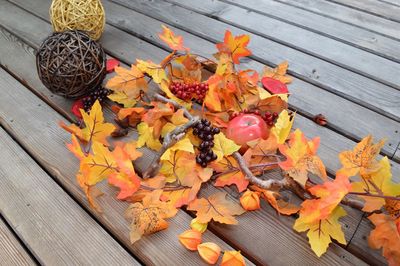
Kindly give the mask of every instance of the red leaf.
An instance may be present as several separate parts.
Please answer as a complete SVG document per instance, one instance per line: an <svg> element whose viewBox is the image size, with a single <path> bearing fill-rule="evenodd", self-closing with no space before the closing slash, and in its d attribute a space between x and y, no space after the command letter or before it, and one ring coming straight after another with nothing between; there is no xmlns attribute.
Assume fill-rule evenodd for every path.
<svg viewBox="0 0 400 266"><path fill-rule="evenodd" d="M78 99L80 100L76 100L73 104L71 108L71 111L77 118L82 119L82 115L81 114L80 109L84 109L83 104L83 103L82 99Z"/></svg>
<svg viewBox="0 0 400 266"><path fill-rule="evenodd" d="M120 64L120 63L117 59L113 58L109 58L111 59L107 59L106 64L106 69L107 73L110 73L114 71L115 67L119 66Z"/></svg>
<svg viewBox="0 0 400 266"><path fill-rule="evenodd" d="M261 79L261 81L265 89L274 94L285 94L289 92L287 87L286 84L285 84L278 80L272 78L266 77L265 77Z"/></svg>

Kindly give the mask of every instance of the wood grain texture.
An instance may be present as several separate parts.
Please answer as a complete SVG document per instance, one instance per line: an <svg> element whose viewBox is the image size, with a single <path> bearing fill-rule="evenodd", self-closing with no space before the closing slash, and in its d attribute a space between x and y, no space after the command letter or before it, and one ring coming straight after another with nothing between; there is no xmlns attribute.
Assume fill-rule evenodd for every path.
<svg viewBox="0 0 400 266"><path fill-rule="evenodd" d="M397 21L395 22L400 22L400 6L391 5L387 3L374 0L365 0L361 1L353 0L328 0L331 2L352 8L384 18L390 20Z"/></svg>
<svg viewBox="0 0 400 266"><path fill-rule="evenodd" d="M302 9L298 8L272 0L249 0L244 2L240 0L222 0L227 3L233 4L263 15L287 22L317 33L340 41L390 59L398 62L400 57L400 53L398 49L399 41L350 24L346 23ZM215 1L214 6L220 7L220 2ZM213 16L219 16L219 12L212 12ZM204 11L208 12L207 6ZM225 16L224 11L221 16ZM252 12L247 15L252 16Z"/></svg>
<svg viewBox="0 0 400 266"><path fill-rule="evenodd" d="M0 187L0 207L2 214L21 239L41 264L56 265L108 265L112 264L127 265L141 265L127 252L94 220L55 183L15 141L2 129L0 129L0 177L2 185ZM0 73L0 86L10 88L11 81L3 69Z"/></svg>
<svg viewBox="0 0 400 266"><path fill-rule="evenodd" d="M308 123L308 127L312 128L316 126L315 125L309 121L307 120L309 124ZM335 152L336 152L334 148L329 154L332 156L336 156ZM334 140L335 140L335 136L330 136L328 133L328 140L332 138ZM351 141L350 140L350 145L349 143L343 143L348 145L347 146L353 145ZM246 235L245 231L241 233L240 236ZM17 69L14 71L19 71L21 70L17 67L14 67ZM340 142L343 138L342 136L342 139L340 138L337 140ZM232 232L228 230L228 234L232 234ZM315 134L318 134L322 132L320 132L315 132ZM323 134L326 131L322 131ZM299 125L302 127L303 127L303 125ZM306 130L308 133L308 128ZM333 142L331 143L335 143L335 144L337 143ZM325 128L324 130L326 130ZM346 146L345 144L344 146ZM329 157L328 155L327 157ZM241 222L242 224L242 221ZM236 237L236 234L235 235Z"/></svg>
<svg viewBox="0 0 400 266"><path fill-rule="evenodd" d="M0 257L2 265L19 265L24 266L37 265L35 261L31 257L25 249L19 240L7 226L1 218L0 220Z"/></svg>
<svg viewBox="0 0 400 266"><path fill-rule="evenodd" d="M262 39L254 38L255 35L270 39L284 45L330 62L349 70L353 71L384 83L398 87L400 80L398 77L393 77L394 73L398 72L399 64L355 47L291 24L239 7L219 1L207 0L201 2L194 0L167 0L170 2L229 24L246 31L252 33L252 42L256 42L254 48L259 48L262 43ZM376 65L380 66L378 69Z"/></svg>
<svg viewBox="0 0 400 266"><path fill-rule="evenodd" d="M334 254L329 253L323 260L317 260L311 252L305 239L293 233L292 229L285 225L274 223L265 223L264 219L257 219L257 214L251 214L239 218L241 227L229 227L225 228L225 236L235 241L234 244L254 255L262 263L266 261L268 262L281 261L286 259L284 258L276 258L263 249L253 249L254 245L261 247L265 245L265 239L270 238L269 233L264 235L266 237L257 237L257 232L265 231L267 226L269 228L267 232L276 230L276 228L282 228L283 231L286 231L291 234L274 237L278 239L286 240L290 243L295 242L292 245L296 255L305 260L316 260L315 263L331 264L334 261L344 263L357 264L361 262L345 251L334 244L331 249ZM352 232L355 228L350 225L358 221L359 217L354 216L350 216L344 221L346 228L346 235L351 238ZM16 73L23 71L29 71L29 66L22 67L24 65L13 66L11 70ZM277 246L275 241L269 243L271 252L279 250L281 247ZM268 209L262 212L266 219L274 213L273 209ZM256 238L243 238L244 235L254 235ZM221 225L221 229L213 230L219 232L225 227ZM287 220L291 226L292 220ZM254 228L259 228L255 232ZM289 257L287 260L294 258ZM215 224L210 227L215 227ZM287 248L285 245L285 251Z"/></svg>
<svg viewBox="0 0 400 266"><path fill-rule="evenodd" d="M252 35L252 40L249 46L254 54L253 58L262 63L275 65L285 60L291 62L289 73L304 80L318 85L343 97L400 121L400 108L396 102L400 102L400 96L397 90L327 62L263 38ZM162 22L152 19L137 12L128 10L122 6L118 6L107 1L103 2L108 11L108 22L129 32L142 31L141 36L152 42L159 42L158 38L150 31L150 27L159 28L161 23L167 23L188 32L176 31L184 36L186 44L196 52L201 51L202 54L211 56L215 51L215 46L211 45L205 46L204 39L214 42L220 42L226 29L230 29L235 34L246 34L247 32L236 28L228 24L214 20L208 17L197 14L192 11L168 3L157 1L137 0L133 1L119 0L112 1L117 2L155 18L162 20ZM193 33L202 38L197 38L187 32ZM141 29L138 24L147 25Z"/></svg>
<svg viewBox="0 0 400 266"><path fill-rule="evenodd" d="M302 9L312 11L319 14L332 18L369 30L373 31L376 33L384 35L389 36L395 39L400 39L399 30L400 32L399 23L392 21L379 17L354 9L344 6L333 3L325 0L276 0L279 2L285 3L296 7Z"/></svg>

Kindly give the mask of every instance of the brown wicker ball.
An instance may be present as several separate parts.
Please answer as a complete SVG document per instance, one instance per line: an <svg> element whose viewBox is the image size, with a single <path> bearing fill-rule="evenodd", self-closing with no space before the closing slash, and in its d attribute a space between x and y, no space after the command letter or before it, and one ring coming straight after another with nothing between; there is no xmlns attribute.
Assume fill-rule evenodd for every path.
<svg viewBox="0 0 400 266"><path fill-rule="evenodd" d="M106 74L106 57L102 47L85 33L81 31L68 31L61 33L54 33L46 38L37 52L36 57L36 63L39 76L44 85L51 91L56 94L71 98L78 98L87 94L98 87L102 82Z"/></svg>
<svg viewBox="0 0 400 266"><path fill-rule="evenodd" d="M54 31L59 32L70 30L81 30L87 32L92 39L98 40L104 30L105 22L105 12L100 0L53 0L49 12L52 25Z"/></svg>

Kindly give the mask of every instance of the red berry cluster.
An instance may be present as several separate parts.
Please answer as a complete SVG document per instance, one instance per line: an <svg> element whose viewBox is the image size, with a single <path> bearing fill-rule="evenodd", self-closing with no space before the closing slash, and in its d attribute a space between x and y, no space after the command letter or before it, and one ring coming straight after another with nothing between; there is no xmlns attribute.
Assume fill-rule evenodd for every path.
<svg viewBox="0 0 400 266"><path fill-rule="evenodd" d="M182 100L189 101L193 99L200 101L203 101L205 97L208 90L208 84L206 83L200 83L196 82L194 83L188 84L181 82L172 82L170 85L170 89L172 93Z"/></svg>
<svg viewBox="0 0 400 266"><path fill-rule="evenodd" d="M273 113L269 112L265 112L264 115L261 114L259 110L252 110L244 109L243 111L239 112L235 112L230 116L230 120L240 115L241 114L252 114L260 116L267 124L267 125L271 127L275 124L276 120L278 117L279 116L278 113L274 112Z"/></svg>
<svg viewBox="0 0 400 266"><path fill-rule="evenodd" d="M202 140L201 144L199 145L200 153L196 156L196 160L197 164L201 165L203 168L207 166L208 163L217 159L217 155L211 150L214 145L214 135L220 133L220 129L212 126L210 121L206 120L207 119L203 119L194 126L193 130L193 134Z"/></svg>

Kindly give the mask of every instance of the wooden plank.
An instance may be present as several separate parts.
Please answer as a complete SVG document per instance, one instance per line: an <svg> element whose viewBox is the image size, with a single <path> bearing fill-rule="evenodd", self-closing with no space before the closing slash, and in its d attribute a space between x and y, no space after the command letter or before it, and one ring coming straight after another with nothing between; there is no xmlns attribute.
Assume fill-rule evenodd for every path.
<svg viewBox="0 0 400 266"><path fill-rule="evenodd" d="M285 225L281 224L271 208L265 208L262 212L245 214L247 215L239 218L239 226L229 227L224 226L210 225L214 232L222 233L232 241L239 248L248 253L254 254L256 260L262 263L268 262L272 264L276 261L280 262L284 261L288 262L301 259L308 262L313 261L320 264L344 263L355 264L362 263L350 254L333 244L327 255L320 261L312 254L304 237L293 233L292 229L287 227L293 223L293 219L288 219ZM343 220L347 239L351 238L354 229L353 225L360 219L355 215L350 215ZM19 75L23 71L30 71L32 66L28 65L29 60L23 60L21 63L12 65L11 70ZM286 252L288 248L286 243L291 243L290 256L280 257L275 256L273 254ZM277 229L281 232L288 232L287 235L276 235ZM265 239L273 238L277 240L266 243ZM210 187L206 193L213 193L216 191ZM40 88L40 83L37 79L31 83L38 83ZM260 232L263 232L264 236L260 238ZM260 219L260 213L265 218ZM282 243L282 245L276 245L276 243ZM251 240L250 244L247 240ZM253 248L255 246L258 248Z"/></svg>
<svg viewBox="0 0 400 266"><path fill-rule="evenodd" d="M238 0L224 0L229 3L233 4L251 11L247 16L252 16L254 12L287 22L320 34L343 42L387 58L398 61L400 53L398 49L399 42L398 41L362 28L361 28L324 16L312 12L275 1L271 0L265 0L261 1L255 0L249 0L245 2ZM214 8L218 10L222 9L221 2L214 2ZM225 16L223 9L221 14L218 12L212 16ZM205 12L209 12L207 5L202 5Z"/></svg>
<svg viewBox="0 0 400 266"><path fill-rule="evenodd" d="M382 114L389 116L399 121L400 117L400 106L396 103L400 101L400 96L397 90L365 77L324 61L263 38L253 35L250 47L254 54L253 58L263 63L273 65L288 60L291 64L289 71L292 75L321 86L326 89ZM211 56L215 49L212 45L205 46L201 38L215 42L220 41L226 29L230 29L235 34L243 34L247 33L228 24L220 22L174 5L158 1L147 2L138 0L134 1L118 0L118 3L124 3L124 5L150 16L146 17L141 14L113 4L108 1L103 1L108 13L108 22L129 32L138 32L148 40L152 42L160 42L150 29L150 27L159 28L160 22L149 17L151 16L189 32L196 34L200 39L181 31L176 31L185 37L186 44L196 52L201 51L201 54ZM146 24L146 28L137 27L136 24ZM383 99L382 95L387 95Z"/></svg>
<svg viewBox="0 0 400 266"><path fill-rule="evenodd" d="M7 226L1 218L0 220L0 256L2 265L37 265L22 245L19 240Z"/></svg>
<svg viewBox="0 0 400 266"><path fill-rule="evenodd" d="M339 163L336 157L337 153L341 150L351 148L354 143L324 128L317 127L312 123L308 120L301 117L298 117L296 121L296 126L300 127L305 131L307 135L311 134L314 136L324 134L326 138L322 139L321 156L328 164L337 169L339 167ZM251 235L253 237L253 241L256 246L265 246L266 244L261 241L260 243L255 243L260 239L259 235L255 234L258 230L249 230L249 225L255 220L257 216L255 217L249 217L249 223L245 223L243 230L238 230L239 234L239 237L237 236L238 232L233 233L230 228L226 234L234 236L239 244L243 242L241 238L247 235ZM351 233L353 226L358 222L350 220L345 220L347 221L343 221L345 228L346 236L348 236L349 230ZM24 66L30 68L25 64L18 66L14 65L15 70L14 71L18 72L23 70ZM259 227L261 232L265 230L265 226L262 222L261 224L255 228ZM242 219L239 226L240 226L244 223ZM263 252L264 256L269 254ZM272 249L276 250L276 247L272 247ZM36 25L35 28L40 26L41 25ZM289 222L290 224L290 220L284 220ZM280 221L276 221L276 223L280 223ZM223 228L219 230L223 231ZM270 219L269 217L265 219ZM278 241L274 241L275 243Z"/></svg>
<svg viewBox="0 0 400 266"><path fill-rule="evenodd" d="M325 60L368 77L399 88L400 78L391 75L400 69L400 64L373 54L355 47L308 30L270 17L219 1L207 0L203 1L189 0L180 1L174 0L167 0L170 2L229 24L262 37L276 41L284 45ZM384 66L377 68L376 65ZM121 1L126 4L126 0Z"/></svg>
<svg viewBox="0 0 400 266"><path fill-rule="evenodd" d="M400 31L399 24L396 22L384 19L367 13L330 2L323 0L277 0L277 1L291 5L306 10L312 11L319 14L332 18L369 30L373 31L376 33L384 35L389 36L395 39L400 39Z"/></svg>
<svg viewBox="0 0 400 266"><path fill-rule="evenodd" d="M386 3L391 5L398 6L400 7L400 1L398 0L378 0L378 1Z"/></svg>
<svg viewBox="0 0 400 266"><path fill-rule="evenodd" d="M259 214L250 214L245 217L241 218L239 226L233 228L221 226L220 229L225 231L226 235L235 236L232 238L236 241L235 245L244 250L249 249L254 253L260 254L262 261L267 261L269 262L286 260L288 261L300 258L304 258L305 261L310 261L310 258L304 255L310 253L308 246L302 236L293 233L291 229L281 225L282 226L277 225L279 217L269 215L274 212L270 207L268 210L268 216L265 211L262 214L263 219L259 219ZM265 252L265 248L268 247L272 250L279 250L275 241L264 243L266 238L260 238L260 233L265 231L268 232L269 238L273 235L276 240L279 240L279 243L285 243L281 241L295 242L293 249L296 251L291 256L283 258L272 258L271 253ZM360 262L344 251L336 246L332 246L332 250L339 255L335 256L328 255L325 261L317 261L316 257L313 256L311 260L315 260L315 262L325 263L329 264L334 262L334 261L343 263L342 256L354 264L360 263ZM28 72L32 67L28 64L29 60L24 60L17 64L19 60L15 60L16 64L12 67L19 70L20 72L22 67ZM256 240L252 241L260 242L254 250L252 246L245 246L244 236L246 235L252 235ZM277 230L281 229L287 232L291 236L283 235L279 235L275 236ZM208 190L208 194L216 191L214 190ZM291 223L293 221L288 218L287 223ZM27 80L27 84L32 84ZM350 223L350 219L345 221ZM350 237L351 237L351 234L346 234ZM351 226L346 227L351 229ZM351 222L355 223L356 221Z"/></svg>
<svg viewBox="0 0 400 266"><path fill-rule="evenodd" d="M1 189L0 207L2 214L18 235L35 256L38 261L42 264L64 265L81 264L112 265L112 264L141 265L122 247L66 193L23 150L4 130L0 128L0 144L2 148L0 152L0 177L2 181ZM0 70L0 83L2 88L13 88L13 81L4 70Z"/></svg>
<svg viewBox="0 0 400 266"><path fill-rule="evenodd" d="M382 261L382 253L381 249L379 250L373 250L369 247L368 242L368 237L370 233L374 228L373 224L369 220L365 218L361 222L358 229L352 239L350 243L348 243L347 250L361 258L367 260L370 265L387 265L387 261Z"/></svg>
<svg viewBox="0 0 400 266"><path fill-rule="evenodd" d="M361 1L355 0L328 0L331 2L362 11L380 17L398 22L400 22L400 7L393 5L387 4L387 3L374 0L365 0Z"/></svg>

